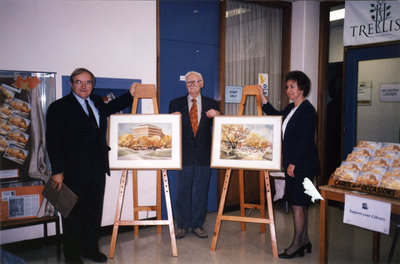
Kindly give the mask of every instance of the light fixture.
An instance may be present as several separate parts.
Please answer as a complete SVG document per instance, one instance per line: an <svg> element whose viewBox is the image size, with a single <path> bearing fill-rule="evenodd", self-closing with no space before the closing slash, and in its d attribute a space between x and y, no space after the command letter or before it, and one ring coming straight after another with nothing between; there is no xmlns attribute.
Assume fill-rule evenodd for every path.
<svg viewBox="0 0 400 264"><path fill-rule="evenodd" d="M329 19L330 21L334 21L342 19L344 19L345 15L345 9L343 8L341 9L335 10L330 12Z"/></svg>
<svg viewBox="0 0 400 264"><path fill-rule="evenodd" d="M243 14L251 11L251 9L247 8L242 7L235 9L226 11L226 18L233 17L231 16L241 15Z"/></svg>

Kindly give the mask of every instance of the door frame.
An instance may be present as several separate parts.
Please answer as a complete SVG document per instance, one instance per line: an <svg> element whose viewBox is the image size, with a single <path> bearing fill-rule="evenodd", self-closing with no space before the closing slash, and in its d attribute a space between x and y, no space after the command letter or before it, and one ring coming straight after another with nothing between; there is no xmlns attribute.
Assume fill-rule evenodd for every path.
<svg viewBox="0 0 400 264"><path fill-rule="evenodd" d="M343 134L343 143L342 141L343 150L342 155L343 159L351 152L356 143L357 112L357 97L358 75L358 63L361 61L400 57L400 41L392 41L383 43L365 45L345 47L344 66L344 88L343 101L344 103L342 128Z"/></svg>
<svg viewBox="0 0 400 264"><path fill-rule="evenodd" d="M325 175L326 159L326 150L325 143L326 139L327 115L327 89L326 85L327 81L327 72L329 60L329 52L330 24L329 17L330 9L335 6L343 5L346 1L328 1L320 3L320 22L319 37L320 35L319 44L319 59L318 84L317 119L317 130L316 143L318 152L319 170L316 180L316 186L327 184L330 175Z"/></svg>

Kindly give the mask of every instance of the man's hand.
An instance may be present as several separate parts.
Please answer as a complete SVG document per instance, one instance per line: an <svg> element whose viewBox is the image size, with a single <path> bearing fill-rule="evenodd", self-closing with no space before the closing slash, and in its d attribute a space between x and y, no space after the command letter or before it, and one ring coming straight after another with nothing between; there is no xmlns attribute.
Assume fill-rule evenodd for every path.
<svg viewBox="0 0 400 264"><path fill-rule="evenodd" d="M291 164L290 163L287 169L287 174L291 177L295 177L294 173L295 167L295 165Z"/></svg>
<svg viewBox="0 0 400 264"><path fill-rule="evenodd" d="M59 173L52 176L52 187L58 191L61 189L64 177L62 173Z"/></svg>
<svg viewBox="0 0 400 264"><path fill-rule="evenodd" d="M209 118L212 118L221 114L217 111L213 109L211 109L206 112L206 116Z"/></svg>
<svg viewBox="0 0 400 264"><path fill-rule="evenodd" d="M129 92L130 92L132 96L134 96L135 90L138 85L140 85L140 83L134 82L131 86L129 90Z"/></svg>

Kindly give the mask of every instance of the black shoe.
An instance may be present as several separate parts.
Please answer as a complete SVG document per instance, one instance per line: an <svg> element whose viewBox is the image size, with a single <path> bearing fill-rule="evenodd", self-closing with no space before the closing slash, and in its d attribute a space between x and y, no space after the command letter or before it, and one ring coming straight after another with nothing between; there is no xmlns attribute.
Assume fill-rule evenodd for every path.
<svg viewBox="0 0 400 264"><path fill-rule="evenodd" d="M107 256L100 252L95 252L97 253L83 253L81 257L89 259L95 262L102 263L107 262Z"/></svg>
<svg viewBox="0 0 400 264"><path fill-rule="evenodd" d="M307 253L312 253L312 246L311 242L309 242L303 245L303 246ZM286 248L285 251L286 251L290 248Z"/></svg>
<svg viewBox="0 0 400 264"><path fill-rule="evenodd" d="M80 257L73 257L65 256L65 263L68 264L83 264L83 262Z"/></svg>
<svg viewBox="0 0 400 264"><path fill-rule="evenodd" d="M305 246L300 247L298 250L297 250L291 254L287 254L286 251L280 254L279 253L279 258L288 259L294 258L294 257L298 256L303 257L304 255Z"/></svg>
<svg viewBox="0 0 400 264"><path fill-rule="evenodd" d="M304 245L304 247L307 253L312 253L312 246L311 242L308 242L308 243Z"/></svg>

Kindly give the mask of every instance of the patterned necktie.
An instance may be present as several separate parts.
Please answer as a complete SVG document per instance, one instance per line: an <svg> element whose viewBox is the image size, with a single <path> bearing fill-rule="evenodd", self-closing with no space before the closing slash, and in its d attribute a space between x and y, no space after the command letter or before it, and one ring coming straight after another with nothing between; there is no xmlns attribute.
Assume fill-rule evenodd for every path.
<svg viewBox="0 0 400 264"><path fill-rule="evenodd" d="M198 127L198 112L197 108L196 99L192 99L192 101L193 103L189 113L190 114L190 118L193 131L195 138L196 136L196 135Z"/></svg>
<svg viewBox="0 0 400 264"><path fill-rule="evenodd" d="M90 120L97 129L98 127L98 125L93 112L92 109L89 104L88 100L85 100L86 106L89 113L89 118Z"/></svg>

